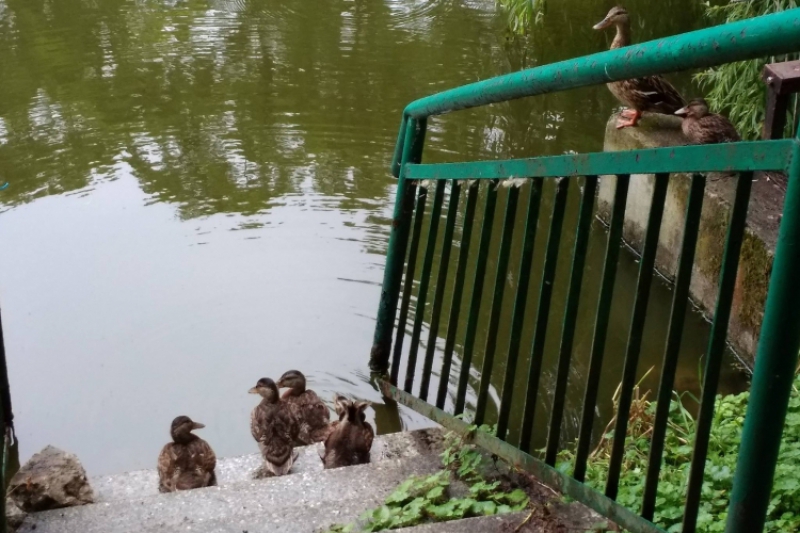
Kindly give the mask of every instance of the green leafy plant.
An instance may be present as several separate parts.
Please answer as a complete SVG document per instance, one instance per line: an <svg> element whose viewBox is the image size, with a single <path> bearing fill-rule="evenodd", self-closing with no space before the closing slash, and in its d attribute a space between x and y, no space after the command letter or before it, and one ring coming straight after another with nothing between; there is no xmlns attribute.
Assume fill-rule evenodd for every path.
<svg viewBox="0 0 800 533"><path fill-rule="evenodd" d="M743 424L750 392L717 398L699 514L697 531L701 533L724 532L730 493L732 488ZM669 422L656 505L655 523L671 533L680 531L692 450L696 429L696 420L688 408L696 399L685 393L675 395L671 401ZM768 533L800 531L800 481L795 473L800 459L800 376L797 376L789 406L780 454L768 512L768 520L764 531ZM637 393L633 405L617 501L630 509L637 509L641 503L644 485L643 476L647 468L649 448L655 404ZM587 484L601 491L607 479L612 432L607 431L590 457L587 474ZM560 454L557 468L568 473L574 460L574 452L568 449Z"/></svg>
<svg viewBox="0 0 800 533"><path fill-rule="evenodd" d="M707 91L706 97L714 110L726 113L743 138L755 139L761 135L765 109L765 85L761 78L761 73L765 64L784 60L797 59L798 55L771 57L741 62L731 63L708 69L696 75L695 79L701 87ZM707 3L706 14L714 23L728 23L777 12L797 7L797 0L733 0L721 5L711 5ZM797 109L795 100L786 128L790 131L796 121Z"/></svg>
<svg viewBox="0 0 800 533"><path fill-rule="evenodd" d="M527 495L522 489L504 490L500 482L486 480L482 473L484 458L478 449L466 441L474 431L493 431L492 427L484 426L479 427L472 425L466 439L449 432L445 438L445 448L440 455L444 469L429 476L414 476L401 483L384 501L383 505L362 514L359 527L354 524L330 526L325 533L347 533L355 531L373 532L412 526L426 522L440 522L478 516L484 516L524 510L530 502ZM449 491L453 478L465 484L468 489L463 497L450 497Z"/></svg>
<svg viewBox="0 0 800 533"><path fill-rule="evenodd" d="M498 4L504 9L507 14L508 20L508 26L511 31L516 34L521 35L530 30L536 23L540 22L543 16L546 0L497 0Z"/></svg>

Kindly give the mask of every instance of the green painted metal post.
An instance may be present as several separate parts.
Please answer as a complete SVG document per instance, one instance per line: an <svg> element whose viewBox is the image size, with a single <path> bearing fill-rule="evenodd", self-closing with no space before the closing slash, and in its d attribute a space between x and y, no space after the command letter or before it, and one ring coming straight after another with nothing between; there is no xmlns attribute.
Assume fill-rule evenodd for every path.
<svg viewBox="0 0 800 533"><path fill-rule="evenodd" d="M800 292L800 179L800 147L796 146L789 173L783 217L781 222L757 353L749 401L745 420L727 521L726 533L759 533L763 530L791 389L800 347L800 306L796 301Z"/></svg>
<svg viewBox="0 0 800 533"><path fill-rule="evenodd" d="M472 234L473 223L478 199L478 184L466 185L467 195L460 245L460 250L447 330L442 369L440 373L441 378L437 395L436 405L440 409L444 408L447 395L452 358L455 347L464 288L466 280L467 264L469 256Z"/></svg>
<svg viewBox="0 0 800 533"><path fill-rule="evenodd" d="M658 245L661 225L669 181L669 173L655 175L649 216L641 259L633 311L629 333L627 350L624 363L612 449L606 486L606 496L616 501L623 461L629 417L636 383L637 371L643 338L643 334Z"/></svg>
<svg viewBox="0 0 800 533"><path fill-rule="evenodd" d="M380 301L378 311L374 338L369 365L372 372L383 373L388 372L393 327L397 309L397 304L403 269L411 216L414 203L414 189L408 186L408 180L400 176L397 187L397 199L393 215L392 228L390 235ZM426 126L426 121L409 118L406 123L402 160L403 164L410 162L416 163L420 161Z"/></svg>
<svg viewBox="0 0 800 533"><path fill-rule="evenodd" d="M595 324L589 368L586 383L573 475L578 481L584 481L590 448L603 360L610 318L611 307L621 244L630 175L617 175L614 199L611 216L600 292L597 307L597 316Z"/></svg>
<svg viewBox="0 0 800 533"><path fill-rule="evenodd" d="M582 288L585 262L592 220L593 210L598 182L598 176L586 176L584 184L578 218L570 272L568 295L565 308L555 388L553 395L545 458L545 462L551 466L555 465L559 448L561 426L565 407L567 386L570 372L574 337Z"/></svg>
<svg viewBox="0 0 800 533"><path fill-rule="evenodd" d="M479 426L483 424L486 413L495 355L504 294L507 282L508 266L513 239L519 193L519 188L512 186L508 192L505 216L497 262L497 267L489 323L478 392L474 423Z"/></svg>
<svg viewBox="0 0 800 533"><path fill-rule="evenodd" d="M715 403L721 371L722 360L726 346L726 341L736 282L741 248L745 234L746 220L749 203L753 174L749 172L739 173L720 269L717 301L711 327L706 353L700 406L695 426L694 446L689 473L682 529L682 533L695 533L700 504L703 497L702 490L706 462L715 408Z"/></svg>

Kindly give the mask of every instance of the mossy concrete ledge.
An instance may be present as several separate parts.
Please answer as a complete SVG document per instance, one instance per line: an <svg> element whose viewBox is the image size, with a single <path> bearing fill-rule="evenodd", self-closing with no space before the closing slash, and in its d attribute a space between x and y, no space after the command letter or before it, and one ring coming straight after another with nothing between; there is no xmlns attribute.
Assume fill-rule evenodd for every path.
<svg viewBox="0 0 800 533"><path fill-rule="evenodd" d="M783 202L783 191L774 181L757 174L753 187L747 221L747 229L742 249L729 331L729 340L742 361L752 367L759 335ZM719 272L730 212L735 190L736 178L731 175L708 174L690 292L693 300L708 318L712 315L716 303ZM682 145L687 142L680 129L680 117L645 113L637 127L618 130L615 126L617 115L612 115L606 127L604 151L615 151ZM657 269L668 278L674 279L681 248L690 175L673 173L670 180L660 234L656 262ZM650 207L655 177L651 175L635 175L631 177L626 209L623 235L627 243L641 254ZM616 180L615 176L603 176L601 180L598 196L598 214L603 221L609 221Z"/></svg>

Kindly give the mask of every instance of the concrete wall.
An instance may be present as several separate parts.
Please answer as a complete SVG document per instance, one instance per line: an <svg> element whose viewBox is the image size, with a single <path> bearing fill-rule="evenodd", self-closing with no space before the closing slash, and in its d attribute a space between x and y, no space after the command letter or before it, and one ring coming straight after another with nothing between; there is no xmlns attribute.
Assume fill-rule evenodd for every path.
<svg viewBox="0 0 800 533"><path fill-rule="evenodd" d="M742 249L728 339L742 359L750 365L754 360L761 323L783 199L780 188L762 175L754 182L746 234ZM716 303L719 272L736 180L735 176L709 174L701 217L700 231L691 285L691 297L709 318L712 314ZM618 130L614 127L617 117L613 115L607 124L604 147L605 152L687 144L680 130L680 118L646 113L637 127ZM657 269L668 278L674 279L681 246L690 176L681 174L671 175L656 260ZM625 216L624 238L634 249L641 252L651 201L654 175L635 175L631 177ZM615 176L602 177L598 195L599 216L608 223L616 180Z"/></svg>

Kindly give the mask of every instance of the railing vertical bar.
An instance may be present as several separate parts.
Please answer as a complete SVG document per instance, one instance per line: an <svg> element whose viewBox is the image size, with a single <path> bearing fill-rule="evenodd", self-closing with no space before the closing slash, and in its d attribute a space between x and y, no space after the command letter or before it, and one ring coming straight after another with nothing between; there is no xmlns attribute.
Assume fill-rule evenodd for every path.
<svg viewBox="0 0 800 533"><path fill-rule="evenodd" d="M423 367L419 396L422 400L427 401L433 362L436 349L440 319L449 268L453 237L457 216L461 185L458 181L452 180L451 185L450 198L443 239L441 258L434 297L427 347ZM440 379L446 380L446 376L442 375Z"/></svg>
<svg viewBox="0 0 800 533"><path fill-rule="evenodd" d="M398 379L400 363L402 356L403 344L409 309L412 296L420 238L427 196L427 189L418 186L416 202L414 210L414 222L410 242L401 303L398 319L392 358L391 379L394 384Z"/></svg>
<svg viewBox="0 0 800 533"><path fill-rule="evenodd" d="M551 466L555 466L559 445L560 436L573 348L573 343L582 286L585 261L591 227L594 204L598 180L597 176L586 176L579 212L572 258L572 263L567 301L564 315L563 326L555 388L553 398L545 458L545 462Z"/></svg>
<svg viewBox="0 0 800 533"><path fill-rule="evenodd" d="M700 408L697 420L694 447L690 469L682 533L695 533L707 453L723 356L726 348L726 339L738 271L739 259L745 228L753 176L753 172L741 172L739 176L723 256L720 274L717 304L712 324L707 352Z"/></svg>
<svg viewBox="0 0 800 533"><path fill-rule="evenodd" d="M546 249L542 280L536 314L537 318L530 356L527 379L525 403L523 412L520 445L520 449L525 452L529 452L542 366L546 336L549 320L551 300L557 265L560 245L560 239L566 207L570 178L558 178L556 182L553 211Z"/></svg>
<svg viewBox="0 0 800 533"><path fill-rule="evenodd" d="M492 233L497 196L498 180L492 180L488 187L484 209L479 248L474 279L472 287L472 293L466 333L462 359L462 364L456 398L455 415L463 413L464 409L474 347L480 312L485 274Z"/></svg>
<svg viewBox="0 0 800 533"><path fill-rule="evenodd" d="M424 317L428 290L434 258L443 201L446 184L445 180L437 180L435 186L433 203L430 216L427 240L415 311L415 316L408 356L404 390L411 393L414 381L419 344Z"/></svg>
<svg viewBox="0 0 800 533"><path fill-rule="evenodd" d="M619 401L605 494L610 498L616 500L625 445L629 417L636 377L650 292L659 240L660 229L665 206L665 202L669 181L669 174L656 174L654 180L649 217L640 261L638 278L620 389Z"/></svg>
<svg viewBox="0 0 800 533"><path fill-rule="evenodd" d="M703 175L693 174L687 200L684 230L678 266L676 274L666 342L663 359L650 447L648 467L646 474L641 515L652 522L654 516L660 470L666 435L669 413L685 320L695 253L705 189L706 179Z"/></svg>
<svg viewBox="0 0 800 533"><path fill-rule="evenodd" d="M579 481L584 481L588 457L590 449L595 412L609 322L612 300L620 249L630 175L617 175L616 185L603 272L602 282L598 304L590 363L585 391L573 477Z"/></svg>
<svg viewBox="0 0 800 533"><path fill-rule="evenodd" d="M800 152L796 145L788 173L788 182L782 219L777 242L749 398L738 456L725 533L750 533L762 531L771 499L771 490L785 426L788 405L793 385L800 346L800 308L797 304L797 296L800 292L800 196Z"/></svg>
<svg viewBox="0 0 800 533"><path fill-rule="evenodd" d="M441 374L436 404L438 408L444 409L449 383L450 372L457 334L462 300L466 276L474 218L477 204L479 188L477 183L467 186L467 196L460 245L460 250L453 292L444 351Z"/></svg>
<svg viewBox="0 0 800 533"><path fill-rule="evenodd" d="M401 176L398 180L395 204L386 259L386 263L377 315L373 344L370 355L370 369L374 372L384 373L389 371L392 334L395 323L399 293L401 287L410 226L416 190L415 184ZM403 164L420 162L426 129L426 120L416 121L409 118L405 126L404 134L408 141L404 146L401 160ZM399 360L391 363L393 367L399 364Z"/></svg>
<svg viewBox="0 0 800 533"><path fill-rule="evenodd" d="M530 280L538 223L543 179L536 178L531 180L531 187L528 204L520 265L517 278L518 280L514 305L508 352L506 372L504 378L500 408L497 425L497 437L505 440L506 436L513 394L514 384L527 304Z"/></svg>
<svg viewBox="0 0 800 533"><path fill-rule="evenodd" d="M504 294L507 281L508 264L514 232L519 193L519 187L512 185L508 192L505 215L497 266L489 324L478 392L476 411L474 423L478 425L482 424L485 417L491 380Z"/></svg>

